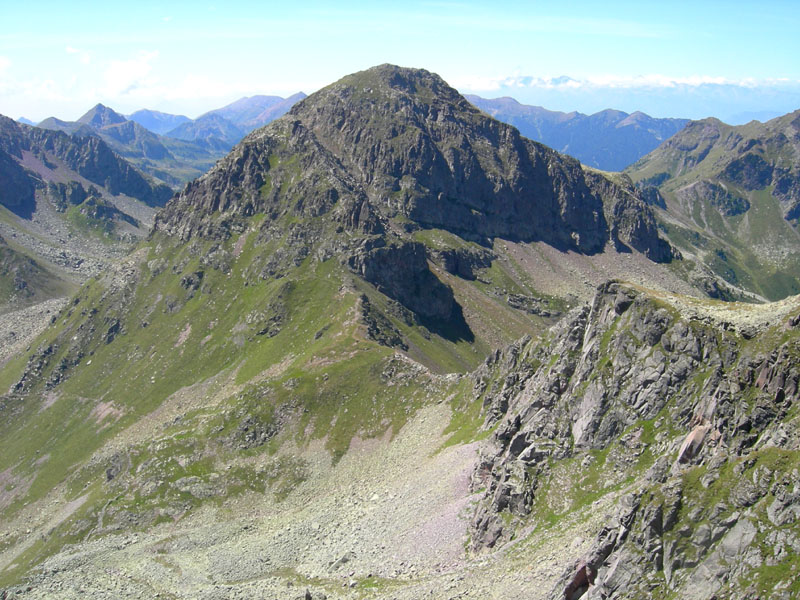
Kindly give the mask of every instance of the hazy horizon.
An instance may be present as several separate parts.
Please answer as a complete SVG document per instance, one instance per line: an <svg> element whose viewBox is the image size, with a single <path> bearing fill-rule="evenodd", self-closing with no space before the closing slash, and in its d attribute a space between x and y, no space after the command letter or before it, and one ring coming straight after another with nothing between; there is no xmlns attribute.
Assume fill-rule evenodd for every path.
<svg viewBox="0 0 800 600"><path fill-rule="evenodd" d="M0 113L37 122L51 116L73 121L99 102L125 115L144 108L193 118L245 96L261 94L286 97L301 91L309 94L347 74L385 62L435 71L460 91L488 98L510 96L522 103L559 111L591 113L610 108L628 112L641 111L655 117L703 118L711 115L728 121L737 114L778 115L800 108L800 42L795 34L800 25L800 7L791 2L775 0L757 5L733 2L672 3L669 8L629 2L595 3L586 1L554 6L513 1L492 9L479 2L413 2L400 10L364 2L346 2L333 7L314 1L298 7L233 0L225 5L142 2L130 7L87 2L64 4L38 1L35 20L29 4L3 7L4 26L0 31Z"/></svg>

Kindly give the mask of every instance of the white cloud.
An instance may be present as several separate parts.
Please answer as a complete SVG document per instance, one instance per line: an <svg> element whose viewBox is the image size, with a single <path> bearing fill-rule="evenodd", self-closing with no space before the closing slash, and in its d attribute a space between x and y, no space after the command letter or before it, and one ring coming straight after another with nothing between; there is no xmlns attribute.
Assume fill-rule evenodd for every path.
<svg viewBox="0 0 800 600"><path fill-rule="evenodd" d="M10 59L4 56L0 56L0 74L2 74L10 68L11 64L12 64Z"/></svg>
<svg viewBox="0 0 800 600"><path fill-rule="evenodd" d="M86 65L90 64L91 60L91 56L88 52L75 48L71 46L67 46L65 49L68 54L77 55L81 63Z"/></svg>
<svg viewBox="0 0 800 600"><path fill-rule="evenodd" d="M730 86L746 88L794 86L800 85L800 81L796 81L784 78L759 80L754 78L732 79L717 76L695 75L680 77L673 77L657 74L638 75L634 76L607 74L598 74L581 79L577 79L566 76L550 77L551 76L540 77L517 75L490 78L468 77L453 81L456 88L471 91L490 91L536 89L551 90L634 89L662 89L689 88L709 85L718 86Z"/></svg>
<svg viewBox="0 0 800 600"><path fill-rule="evenodd" d="M45 101L52 102L62 102L66 100L68 96L58 82L52 79L37 79L21 81L15 81L11 82L0 80L0 91L7 99L16 98L24 99L27 101L34 100L37 102Z"/></svg>
<svg viewBox="0 0 800 600"><path fill-rule="evenodd" d="M110 97L116 97L129 95L141 88L151 87L154 83L148 77L152 70L152 62L159 56L157 51L148 52L142 51L136 57L126 60L115 60L110 62L104 73L103 95Z"/></svg>

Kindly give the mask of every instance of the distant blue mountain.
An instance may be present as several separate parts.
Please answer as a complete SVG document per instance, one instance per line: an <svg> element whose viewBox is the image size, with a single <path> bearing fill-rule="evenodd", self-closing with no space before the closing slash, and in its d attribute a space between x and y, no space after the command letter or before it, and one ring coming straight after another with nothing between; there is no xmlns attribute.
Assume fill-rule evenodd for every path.
<svg viewBox="0 0 800 600"><path fill-rule="evenodd" d="M232 122L216 113L207 113L193 121L187 121L165 134L172 138L204 144L209 148L216 151L227 152L242 139L245 133Z"/></svg>
<svg viewBox="0 0 800 600"><path fill-rule="evenodd" d="M724 121L727 123L734 125L739 125L748 123L754 120L764 123L772 119L782 116L782 113L768 110L764 110L762 111L751 111L738 113L727 117Z"/></svg>
<svg viewBox="0 0 800 600"><path fill-rule="evenodd" d="M487 99L467 94L467 99L478 108L499 120L515 126L525 136L576 158L586 165L608 171L620 171L650 152L679 131L688 123L688 119L666 118L653 118L641 112L628 113L609 109L590 115L574 112L567 113L547 110L541 107L524 105L509 97Z"/></svg>
<svg viewBox="0 0 800 600"><path fill-rule="evenodd" d="M265 125L286 113L294 103L306 97L304 93L299 93L287 98L260 95L242 98L221 108L207 112L193 121L188 120L165 133L168 137L201 144L213 150L227 152L249 132Z"/></svg>
<svg viewBox="0 0 800 600"><path fill-rule="evenodd" d="M159 135L163 135L184 123L192 120L183 115L175 115L147 109L142 109L128 116L129 120L136 122L150 131Z"/></svg>
<svg viewBox="0 0 800 600"><path fill-rule="evenodd" d="M214 115L222 117L246 133L263 126L285 114L297 102L305 98L306 94L301 92L286 98L275 96L255 96L242 98L222 108L210 111L197 119Z"/></svg>

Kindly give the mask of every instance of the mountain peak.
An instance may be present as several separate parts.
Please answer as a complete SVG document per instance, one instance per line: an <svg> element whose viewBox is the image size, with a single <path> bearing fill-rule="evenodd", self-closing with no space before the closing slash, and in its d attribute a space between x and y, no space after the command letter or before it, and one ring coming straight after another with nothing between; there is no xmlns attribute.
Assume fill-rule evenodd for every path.
<svg viewBox="0 0 800 600"><path fill-rule="evenodd" d="M127 119L112 109L100 103L99 103L77 120L78 123L85 124L97 129L110 125L124 123Z"/></svg>
<svg viewBox="0 0 800 600"><path fill-rule="evenodd" d="M331 93L337 94L347 89L345 96L349 99L369 98L376 99L382 96L400 96L413 97L424 102L434 100L455 102L469 109L469 104L455 89L451 87L438 75L423 69L402 67L389 64L383 64L344 77L311 97L325 98ZM298 108L304 103L298 103Z"/></svg>
<svg viewBox="0 0 800 600"><path fill-rule="evenodd" d="M438 76L424 70L382 65L344 77L295 105L286 117L248 137L197 184L189 187L159 217L155 227L187 238L210 231L209 221L226 212L243 218L256 212L295 217L328 213L345 228L366 233L393 229L400 221L407 228L441 229L481 242L498 237L523 241L542 241L556 247L587 253L600 252L618 230L605 219L606 186L583 171L578 162L521 137L516 129L484 115ZM651 225L642 223L656 249L647 255L666 256ZM630 242L637 250L648 245L631 238ZM614 189L615 199L630 195Z"/></svg>
<svg viewBox="0 0 800 600"><path fill-rule="evenodd" d="M189 118L183 115L176 115L148 109L141 109L129 115L128 119L137 123L152 132L157 134L162 135L184 123L190 122Z"/></svg>

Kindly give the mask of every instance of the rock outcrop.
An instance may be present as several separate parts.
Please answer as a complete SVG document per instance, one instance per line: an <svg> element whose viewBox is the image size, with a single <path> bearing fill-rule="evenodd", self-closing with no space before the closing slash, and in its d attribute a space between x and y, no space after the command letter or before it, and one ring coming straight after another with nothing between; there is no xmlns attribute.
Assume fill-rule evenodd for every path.
<svg viewBox="0 0 800 600"><path fill-rule="evenodd" d="M600 183L600 175L588 177L578 162L522 137L516 129L485 116L437 76L425 71L383 65L345 78L296 104L288 115L249 136L209 174L186 188L160 216L155 228L186 238L210 233L208 221L247 217L253 214L318 216L329 213L342 227L378 230L378 224L399 220L410 228L440 228L479 242L497 237L525 241L542 241L561 248L593 253L602 251L609 240L630 244L658 260L667 256L650 222L649 209L631 186L622 193L614 183ZM616 209L622 196L631 210Z"/></svg>
<svg viewBox="0 0 800 600"><path fill-rule="evenodd" d="M491 356L474 377L474 388L487 410L486 426L495 428L473 477L473 489L486 491L473 520L473 549L491 548L512 538L516 524L530 522L542 509L539 488L559 473L581 481L580 469L589 469L598 456L612 456L598 476L609 480L603 487L629 490L587 554L575 557L551 595L552 599L645 597L655 589L672 590L683 597L710 598L744 594L740 581L762 577L766 566L785 565L789 558L754 544L756 534L780 540L788 548L800 545L795 525L800 514L796 453L800 445L795 409L800 393L800 340L784 337L784 327L737 332L736 323L685 319L670 305L624 284L611 283L601 286L591 307L577 309L554 329L549 340L536 344L525 340ZM781 523L793 524L792 530L779 530Z"/></svg>
<svg viewBox="0 0 800 600"><path fill-rule="evenodd" d="M98 186L106 187L111 194L124 194L140 200L150 206L163 206L172 195L172 190L166 185L156 184L115 153L98 137L72 135L19 124L5 117L0 117L0 160L7 163L8 169L0 165L0 177L10 177L14 183L21 177L20 172L27 178L27 194L17 186L8 190L7 197L29 198L38 178L34 173L20 165L24 158L24 153L28 152L47 162L47 154L56 159L63 161L65 166Z"/></svg>

